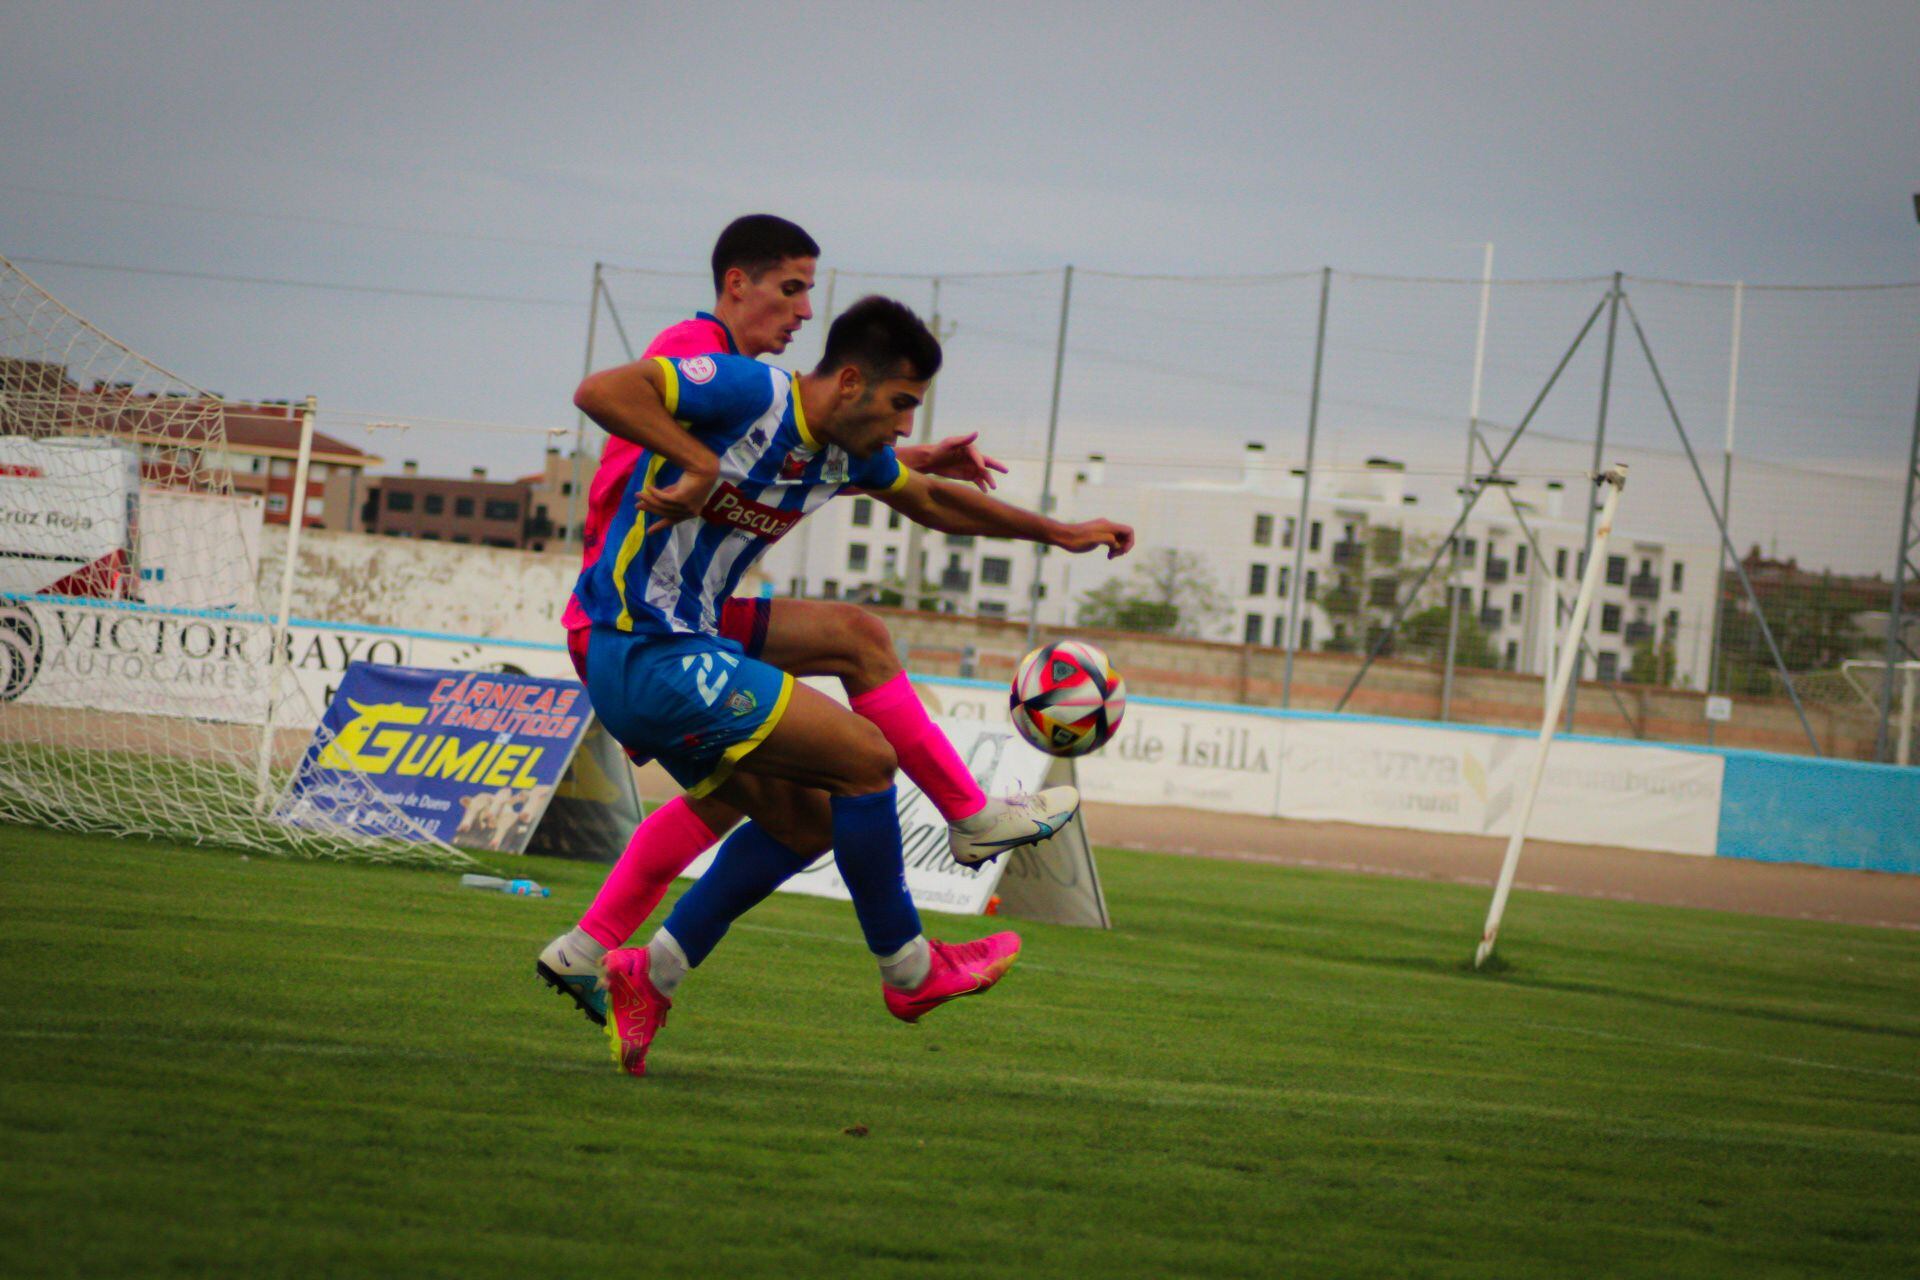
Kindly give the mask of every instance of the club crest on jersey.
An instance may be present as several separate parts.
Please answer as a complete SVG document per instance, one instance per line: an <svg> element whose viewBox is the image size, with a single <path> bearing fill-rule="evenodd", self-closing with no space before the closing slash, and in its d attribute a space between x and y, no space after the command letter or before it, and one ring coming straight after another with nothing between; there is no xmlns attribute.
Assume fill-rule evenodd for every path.
<svg viewBox="0 0 1920 1280"><path fill-rule="evenodd" d="M695 384L705 384L715 376L717 369L715 362L709 356L697 356L680 361L680 375Z"/></svg>
<svg viewBox="0 0 1920 1280"><path fill-rule="evenodd" d="M741 530L770 543L782 537L801 516L802 512L795 510L783 510L765 505L747 497L731 482L723 482L714 492L700 514L703 520Z"/></svg>

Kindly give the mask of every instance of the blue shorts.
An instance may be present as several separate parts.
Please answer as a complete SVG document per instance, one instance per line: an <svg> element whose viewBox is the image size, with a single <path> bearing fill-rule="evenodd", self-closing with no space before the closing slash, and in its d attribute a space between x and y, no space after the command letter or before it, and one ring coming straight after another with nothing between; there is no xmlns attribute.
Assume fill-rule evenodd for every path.
<svg viewBox="0 0 1920 1280"><path fill-rule="evenodd" d="M589 700L602 723L636 760L656 758L692 798L706 795L726 781L738 763L774 730L792 697L793 676L735 650L730 644L705 635L635 635L595 624L588 639L585 667Z"/></svg>

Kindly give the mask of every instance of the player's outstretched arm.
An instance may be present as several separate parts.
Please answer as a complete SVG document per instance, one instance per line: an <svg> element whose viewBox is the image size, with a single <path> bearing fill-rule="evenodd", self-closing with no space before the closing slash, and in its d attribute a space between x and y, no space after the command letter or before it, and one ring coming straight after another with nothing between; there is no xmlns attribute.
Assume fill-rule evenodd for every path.
<svg viewBox="0 0 1920 1280"><path fill-rule="evenodd" d="M664 488L649 488L641 498L641 508L670 522L695 516L719 477L719 459L674 418L666 402L666 373L656 359L646 359L590 375L580 385L574 396L576 407L607 432L664 457L682 470L683 476Z"/></svg>
<svg viewBox="0 0 1920 1280"><path fill-rule="evenodd" d="M896 455L901 465L921 474L966 482L985 492L997 487L996 473L1005 474L1009 470L1005 464L985 453L976 444L978 432L926 444L904 445L896 447Z"/></svg>
<svg viewBox="0 0 1920 1280"><path fill-rule="evenodd" d="M1134 544L1132 527L1102 518L1069 524L1012 505L960 484L941 482L910 471L906 485L894 493L875 495L908 518L939 532L997 537L1010 537L1046 544L1077 553L1105 547L1110 558L1128 553Z"/></svg>

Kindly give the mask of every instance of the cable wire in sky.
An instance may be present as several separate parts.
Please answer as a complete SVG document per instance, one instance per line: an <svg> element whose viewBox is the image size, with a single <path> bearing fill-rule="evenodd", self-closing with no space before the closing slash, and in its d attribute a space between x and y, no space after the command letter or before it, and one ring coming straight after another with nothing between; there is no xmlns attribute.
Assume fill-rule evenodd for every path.
<svg viewBox="0 0 1920 1280"><path fill-rule="evenodd" d="M557 299L528 296L414 289L220 273L139 267L126 265L33 257L17 257L13 261L32 265L139 275L339 292L446 300L539 306L580 310L584 304L581 299Z"/></svg>

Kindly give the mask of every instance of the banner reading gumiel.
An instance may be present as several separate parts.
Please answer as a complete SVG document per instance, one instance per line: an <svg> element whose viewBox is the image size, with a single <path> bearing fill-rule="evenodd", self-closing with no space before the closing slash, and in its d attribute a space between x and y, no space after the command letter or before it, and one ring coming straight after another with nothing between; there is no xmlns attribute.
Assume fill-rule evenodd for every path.
<svg viewBox="0 0 1920 1280"><path fill-rule="evenodd" d="M516 853L524 850L590 720L582 686L569 680L356 663L350 666L275 815L295 825L344 827L368 835L441 839L461 847ZM398 830L395 815L370 811L363 798L369 784L418 830Z"/></svg>

